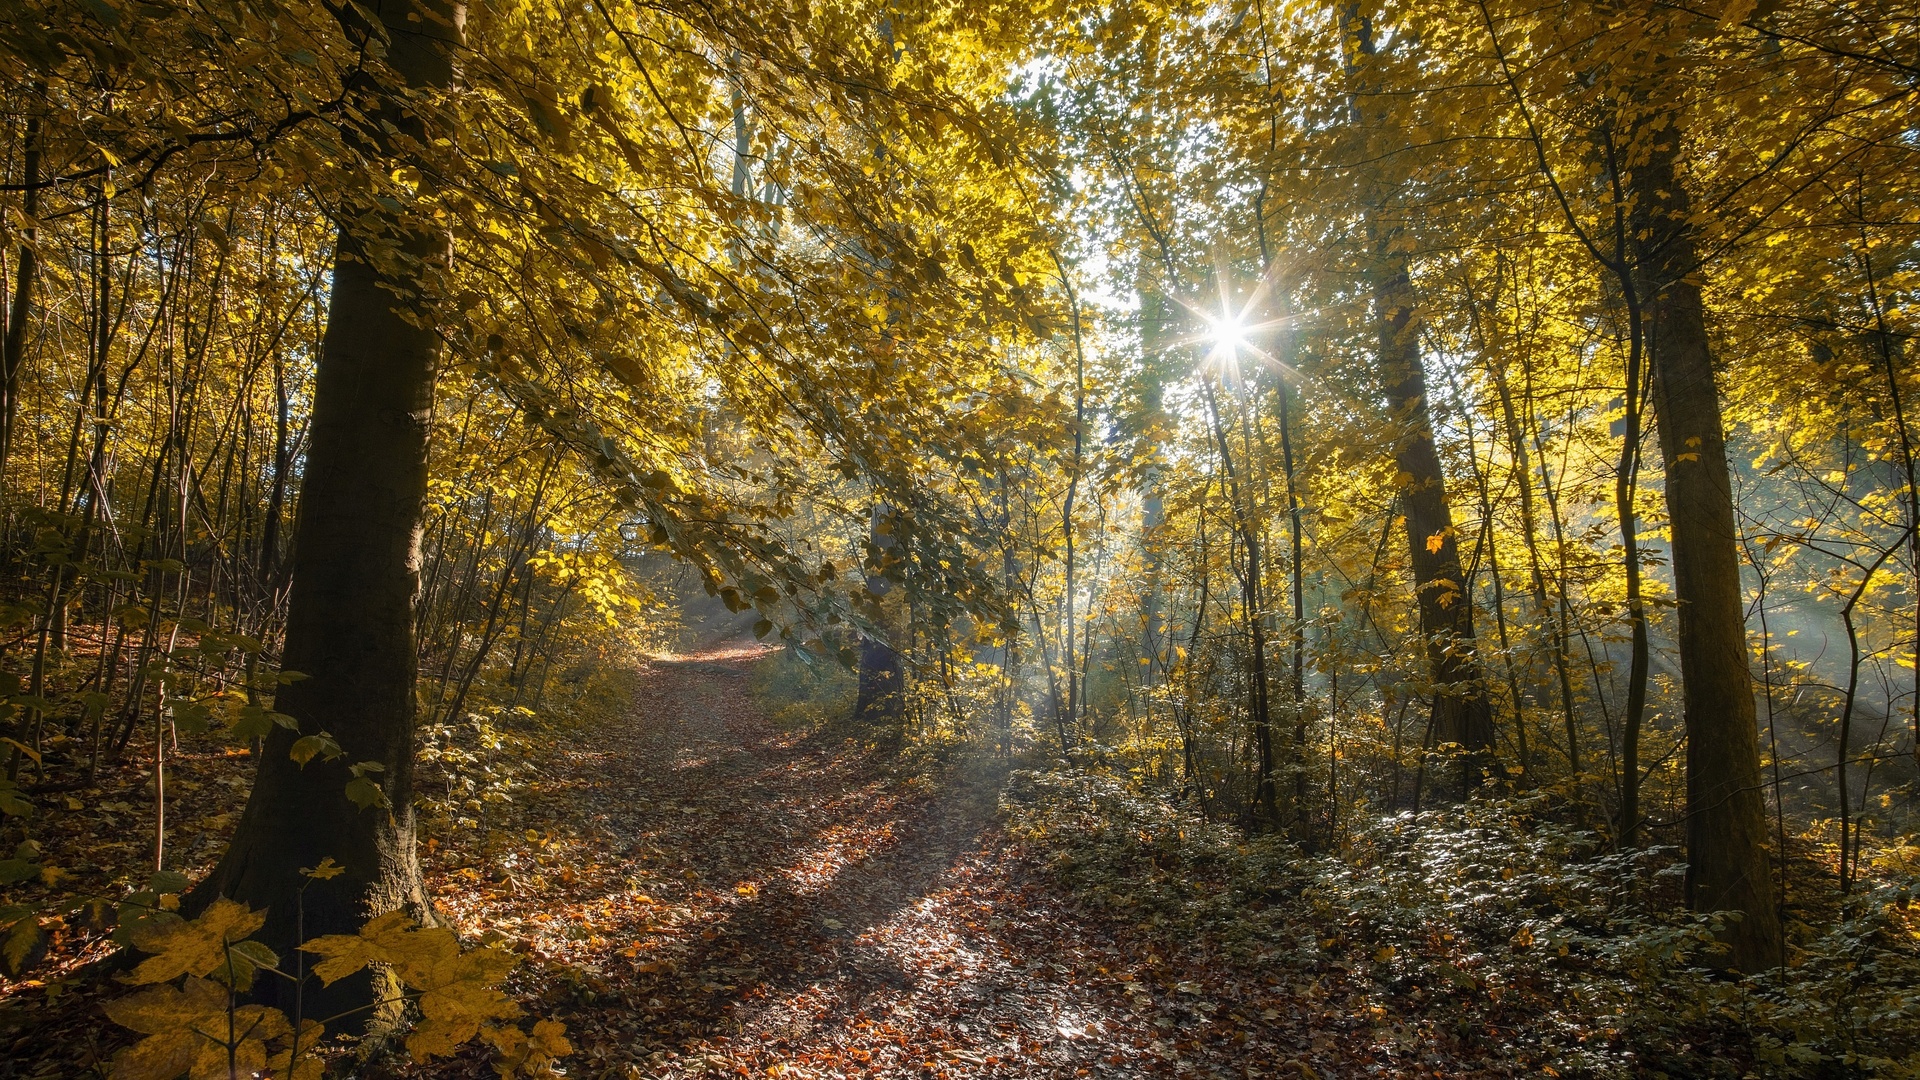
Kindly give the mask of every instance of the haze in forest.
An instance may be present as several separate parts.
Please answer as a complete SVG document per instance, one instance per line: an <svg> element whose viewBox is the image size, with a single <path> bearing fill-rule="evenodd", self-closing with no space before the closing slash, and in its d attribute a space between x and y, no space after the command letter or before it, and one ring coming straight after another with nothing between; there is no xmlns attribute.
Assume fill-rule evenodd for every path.
<svg viewBox="0 0 1920 1080"><path fill-rule="evenodd" d="M0 1040L0 1078L430 1076L1910 1076L1920 1069L1920 491L1914 345L1920 290L1920 17L1886 0L1604 4L777 0L751 5L500 0L16 0L0 30Z"/></svg>

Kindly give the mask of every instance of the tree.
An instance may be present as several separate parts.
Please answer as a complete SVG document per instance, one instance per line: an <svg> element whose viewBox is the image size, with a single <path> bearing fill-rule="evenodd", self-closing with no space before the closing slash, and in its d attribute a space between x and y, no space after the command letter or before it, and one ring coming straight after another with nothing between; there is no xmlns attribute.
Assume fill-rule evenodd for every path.
<svg viewBox="0 0 1920 1080"><path fill-rule="evenodd" d="M302 938L353 932L370 917L398 910L430 923L415 845L413 787L417 652L414 621L435 376L442 349L436 296L449 238L428 219L376 204L358 208L339 230L325 334L316 371L312 428L299 513L283 668L293 680L279 691L274 707L297 724L271 730L246 809L221 863L193 894L197 908L222 895L268 911L260 939L281 955L291 955ZM355 129L374 160L398 163L412 147L435 138L436 94L451 88L466 15L460 0L383 0L342 17L349 36L367 44L384 43L385 63L362 72L351 84L368 120ZM309 993L308 1014L327 1015L381 1000L369 976ZM330 857L346 870L335 878L309 883L300 871ZM267 997L286 992L276 980L261 983Z"/></svg>
<svg viewBox="0 0 1920 1080"><path fill-rule="evenodd" d="M858 646L857 695L852 718L855 724L889 742L897 742L903 735L905 700L905 674L896 637L897 603L887 598L893 587L885 571L896 568L900 558L892 552L899 545L895 533L899 526L891 509L885 502L876 502L870 514L866 593L871 599L867 609L873 628L860 632Z"/></svg>
<svg viewBox="0 0 1920 1080"><path fill-rule="evenodd" d="M1749 972L1775 966L1784 960L1780 925L1771 890L1765 799L1760 774L1754 692L1747 652L1744 604L1726 437L1698 276L1700 267L1689 225L1691 210L1685 183L1675 172L1683 133L1675 117L1657 112L1644 122L1641 164L1630 171L1646 301L1653 404L1665 472L1687 740L1687 899L1694 911L1739 911L1743 917L1728 930L1733 965Z"/></svg>
<svg viewBox="0 0 1920 1080"><path fill-rule="evenodd" d="M1430 397L1420 348L1421 306L1410 275L1404 230L1381 213L1382 179L1369 174L1366 223L1370 246L1368 270L1377 335L1377 372L1388 403L1398 499L1410 555L1416 601L1432 686L1432 738L1435 743L1457 745L1465 751L1458 790L1462 796L1492 772L1493 715L1475 652L1472 593L1466 579L1433 429ZM1343 7L1341 21L1351 54L1350 69L1358 84L1352 111L1364 130L1381 120L1367 116L1378 90L1373 27L1354 6Z"/></svg>

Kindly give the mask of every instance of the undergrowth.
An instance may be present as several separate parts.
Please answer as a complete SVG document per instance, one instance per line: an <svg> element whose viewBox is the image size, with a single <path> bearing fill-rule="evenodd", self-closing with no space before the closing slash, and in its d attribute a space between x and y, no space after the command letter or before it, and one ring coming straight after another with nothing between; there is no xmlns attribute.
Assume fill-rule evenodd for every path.
<svg viewBox="0 0 1920 1080"><path fill-rule="evenodd" d="M1501 1031L1499 1051L1568 1076L1920 1077L1920 908L1914 907L1916 850L1899 848L1879 861L1873 885L1849 898L1830 927L1805 934L1784 968L1740 979L1717 966L1722 916L1688 913L1680 901L1681 867L1670 848L1608 853L1595 834L1552 821L1539 798L1482 799L1436 811L1361 820L1338 854L1310 854L1279 837L1249 836L1104 775L1026 771L1013 774L1001 799L1012 836L1083 901L1163 934L1204 937L1244 963L1284 970L1337 972L1354 998L1352 1008L1451 1015L1459 1030Z"/></svg>
<svg viewBox="0 0 1920 1080"><path fill-rule="evenodd" d="M748 689L754 701L773 724L788 731L835 729L850 722L857 693L857 680L852 672L832 659L804 655L790 648L774 651L754 665L748 676Z"/></svg>

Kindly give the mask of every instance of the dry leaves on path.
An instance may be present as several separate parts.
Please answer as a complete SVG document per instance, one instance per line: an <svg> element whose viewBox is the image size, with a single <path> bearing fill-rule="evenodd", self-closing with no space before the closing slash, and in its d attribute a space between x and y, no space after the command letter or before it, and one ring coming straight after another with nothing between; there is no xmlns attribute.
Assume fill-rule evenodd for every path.
<svg viewBox="0 0 1920 1080"><path fill-rule="evenodd" d="M1165 941L1084 910L1014 854L994 817L998 775L974 766L918 774L855 743L774 728L751 699L745 674L765 653L749 649L659 660L637 680L631 720L557 756L520 810L527 846L496 861L477 889L473 871L436 873L438 903L469 929L507 932L535 957L537 1010L565 1019L576 1049L571 1075L660 1078L711 1075L930 1077L1423 1075L1423 1034L1343 1009L1333 983L1230 965L1197 942Z"/></svg>

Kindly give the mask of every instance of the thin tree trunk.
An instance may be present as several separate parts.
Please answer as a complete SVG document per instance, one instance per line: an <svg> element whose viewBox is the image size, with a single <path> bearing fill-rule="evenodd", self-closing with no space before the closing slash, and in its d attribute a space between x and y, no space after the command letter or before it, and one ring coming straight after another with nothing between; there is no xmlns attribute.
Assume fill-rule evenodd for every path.
<svg viewBox="0 0 1920 1080"><path fill-rule="evenodd" d="M1904 351L1885 321L1885 310L1871 259L1872 253L1863 228L1860 258L1868 287L1868 297L1875 322L1874 338L1887 382L1897 440L1900 446L1905 485L1906 531L1911 582L1920 582L1920 478L1916 471L1915 450L1907 424L1896 350ZM1910 586L1909 591L1914 601L1912 658L1914 675L1914 691L1911 705L1914 742L1912 750L1916 763L1920 765L1920 587Z"/></svg>
<svg viewBox="0 0 1920 1080"><path fill-rule="evenodd" d="M8 307L4 338L0 340L0 424L0 480L4 477L11 455L32 305L32 297L37 269L33 222L38 212L42 119L36 114L27 120L23 152L22 182L25 186L21 207L29 225L17 250L14 288Z"/></svg>
<svg viewBox="0 0 1920 1080"><path fill-rule="evenodd" d="M1235 569L1242 590L1243 610L1248 632L1249 703L1255 744L1257 773L1254 806L1264 813L1269 825L1281 822L1277 796L1276 759L1266 663L1265 605L1262 584L1263 549L1250 506L1251 492L1244 489L1234 464L1211 373L1202 373L1202 383L1208 412L1222 466L1235 527L1245 551L1245 570Z"/></svg>
<svg viewBox="0 0 1920 1080"><path fill-rule="evenodd" d="M1555 607L1549 599L1539 546L1532 473L1526 435L1512 401L1512 395L1503 369L1491 363L1488 369L1493 376L1509 437L1509 447L1514 456L1514 472L1519 484L1522 535L1528 553L1530 580L1538 619L1543 623L1553 644L1552 660L1557 679L1563 722L1567 733L1570 774L1577 778L1580 770L1577 716L1566 653L1567 643L1564 617L1556 621Z"/></svg>

